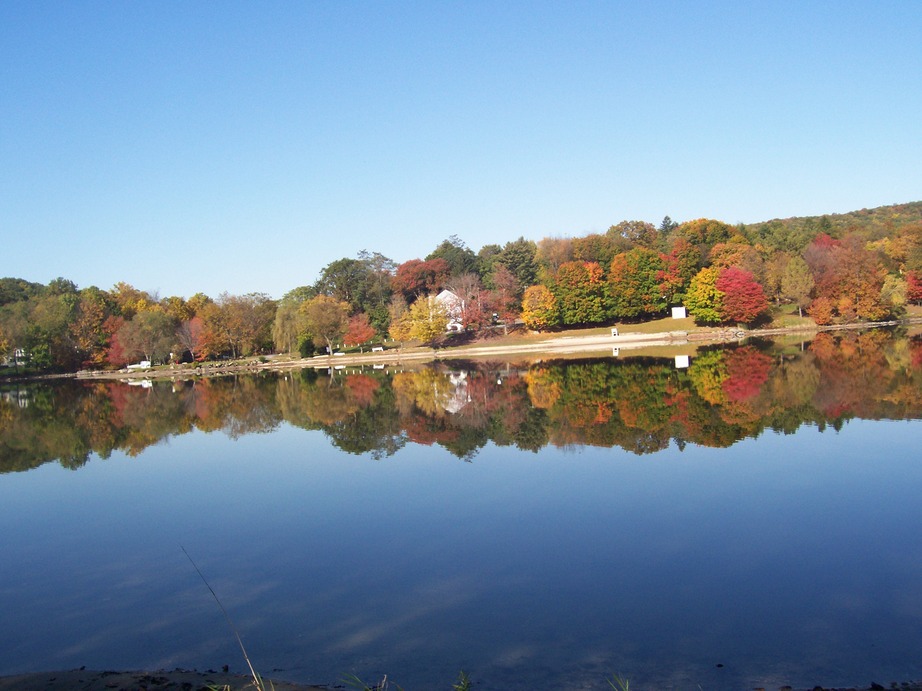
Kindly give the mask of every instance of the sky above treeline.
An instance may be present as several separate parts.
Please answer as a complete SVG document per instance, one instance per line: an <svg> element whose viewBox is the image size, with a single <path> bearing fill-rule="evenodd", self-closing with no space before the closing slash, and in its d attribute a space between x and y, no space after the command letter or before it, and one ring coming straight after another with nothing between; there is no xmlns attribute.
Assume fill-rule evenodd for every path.
<svg viewBox="0 0 922 691"><path fill-rule="evenodd" d="M485 244L602 232L620 220L681 221L707 216L732 223L834 213L922 199L922 6L917 2L441 2L54 2L11 0L0 3L0 274L45 283L58 276L107 289L122 280L161 296L261 292L277 298L294 287L313 283L326 263L362 251L380 252L399 263L424 256L453 234L476 252Z"/></svg>

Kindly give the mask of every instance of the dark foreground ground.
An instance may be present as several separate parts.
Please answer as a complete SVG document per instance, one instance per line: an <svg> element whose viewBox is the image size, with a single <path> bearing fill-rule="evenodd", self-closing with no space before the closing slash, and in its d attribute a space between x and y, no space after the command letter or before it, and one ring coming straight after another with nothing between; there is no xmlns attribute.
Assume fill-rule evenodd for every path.
<svg viewBox="0 0 922 691"><path fill-rule="evenodd" d="M211 671L202 672L185 670L146 672L131 672L97 671L82 669L0 677L0 691L168 691L172 690L183 691L242 691L255 688L251 678L227 673ZM922 691L922 682L882 683L872 682L865 686L827 688L819 686L808 689L793 689L787 686L776 688L764 687L763 691L881 691L893 689L900 691ZM327 686L300 685L282 681L266 680L266 688L278 691L327 691L350 688L345 685ZM755 691L762 686L755 689L742 689L739 691ZM503 691L482 688L480 691ZM474 689L479 688L474 679ZM656 691L639 689L636 691Z"/></svg>
<svg viewBox="0 0 922 691"><path fill-rule="evenodd" d="M0 691L197 691L223 690L227 688L236 691L255 689L252 678L216 671L203 672L184 670L145 672L123 672L80 669L0 677ZM331 687L293 684L285 681L265 680L267 689L278 691L326 691Z"/></svg>

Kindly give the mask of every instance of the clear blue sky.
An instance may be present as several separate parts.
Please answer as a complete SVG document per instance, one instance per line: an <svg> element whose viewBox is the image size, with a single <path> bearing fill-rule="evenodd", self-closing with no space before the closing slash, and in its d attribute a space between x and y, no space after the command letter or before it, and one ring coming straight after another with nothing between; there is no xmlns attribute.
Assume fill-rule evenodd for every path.
<svg viewBox="0 0 922 691"><path fill-rule="evenodd" d="M401 261L424 256L454 233L476 252L483 244L602 231L622 220L717 218L732 223L839 212L922 199L922 6L920 2L487 2L54 2L6 0L0 3L0 274L44 283L58 276L108 289L119 280L167 296L263 291L274 297L313 281L328 262L368 249Z"/></svg>

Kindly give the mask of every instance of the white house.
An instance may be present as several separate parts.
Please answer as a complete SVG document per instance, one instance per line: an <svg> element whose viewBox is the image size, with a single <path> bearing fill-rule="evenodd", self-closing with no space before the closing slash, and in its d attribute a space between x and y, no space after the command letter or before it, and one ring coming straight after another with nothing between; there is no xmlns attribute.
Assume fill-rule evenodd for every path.
<svg viewBox="0 0 922 691"><path fill-rule="evenodd" d="M444 289L438 294L434 298L445 310L448 316L449 321L446 327L446 331L463 331L464 327L463 322L463 316L465 304L464 300L456 294L448 289Z"/></svg>
<svg viewBox="0 0 922 691"><path fill-rule="evenodd" d="M15 348L12 357L4 357L0 354L0 365L12 367L21 364L27 363L29 360L29 353L22 348Z"/></svg>

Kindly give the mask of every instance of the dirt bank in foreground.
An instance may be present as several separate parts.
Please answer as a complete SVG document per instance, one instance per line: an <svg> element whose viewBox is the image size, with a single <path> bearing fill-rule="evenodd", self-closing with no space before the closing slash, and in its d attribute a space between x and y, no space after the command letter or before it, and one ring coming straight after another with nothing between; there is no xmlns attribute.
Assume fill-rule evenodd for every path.
<svg viewBox="0 0 922 691"><path fill-rule="evenodd" d="M0 677L0 691L165 691L169 690L198 691L222 690L226 688L236 691L251 690L255 688L251 678L214 671L201 672L184 670L145 672L92 671L84 669ZM885 685L873 683L867 686L826 688L820 686L812 687L811 691L882 691L886 689L897 689L901 691L922 691L922 682L907 682L896 684L890 682ZM339 685L334 687L303 685L273 680L270 685L266 679L268 688L278 691L329 691L346 687ZM763 691L795 691L790 687L785 686L778 688L765 686ZM752 691L764 687L755 687Z"/></svg>
<svg viewBox="0 0 922 691"><path fill-rule="evenodd" d="M0 691L165 691L172 690L189 691L222 690L228 687L234 691L241 691L245 689L255 689L252 678L221 672L209 671L203 672L184 670L145 672L123 672L80 669L0 677ZM265 680L267 688L277 691L328 691L332 687L293 684L288 682L272 680Z"/></svg>

